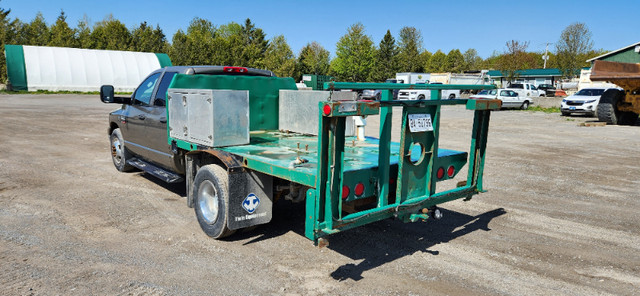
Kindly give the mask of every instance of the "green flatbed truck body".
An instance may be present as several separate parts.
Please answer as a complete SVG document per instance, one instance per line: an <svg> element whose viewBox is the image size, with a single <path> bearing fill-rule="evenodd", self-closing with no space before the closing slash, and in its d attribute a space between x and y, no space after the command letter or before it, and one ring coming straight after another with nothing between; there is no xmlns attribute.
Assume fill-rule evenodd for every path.
<svg viewBox="0 0 640 296"><path fill-rule="evenodd" d="M282 132L275 130L255 130L259 123L252 122L249 144L216 148L200 146L168 136L169 143L187 151L208 150L222 151L241 159L243 169L262 173L306 187L306 207L305 236L317 243L319 239L334 233L391 217L399 218L407 222L429 218L429 209L441 203L460 198L469 198L482 190L482 178L490 111L500 108L500 100L440 100L441 89L487 89L495 86L445 85L415 85L384 83L331 83L324 84L326 90L353 89L382 89L382 101L327 101L318 103L318 136ZM192 77L176 75L170 88L224 88L223 84L234 84L231 88L249 90L251 117L260 104L273 104L276 89L291 89L289 81L260 77L235 77L231 80L220 76L206 77ZM442 105L465 105L475 116L471 134L471 145L469 153L439 148L438 137ZM366 138L363 142L345 135L345 119L349 116L367 116L380 114L380 138ZM432 89L431 100L415 101L392 101L392 89ZM456 189L440 192L436 192L436 182L454 178L468 161L467 177ZM391 116L393 106L403 107L400 143L391 142ZM263 100L258 96L251 96L254 87L271 96ZM267 110L273 110L273 106L267 106Z"/></svg>

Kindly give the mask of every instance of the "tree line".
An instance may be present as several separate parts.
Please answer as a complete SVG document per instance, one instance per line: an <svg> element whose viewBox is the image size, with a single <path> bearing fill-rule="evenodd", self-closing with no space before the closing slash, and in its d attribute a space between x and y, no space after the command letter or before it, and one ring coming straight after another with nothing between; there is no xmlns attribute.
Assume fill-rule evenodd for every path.
<svg viewBox="0 0 640 296"><path fill-rule="evenodd" d="M10 18L10 10L0 8L0 47L10 44L167 53L174 65L231 65L267 69L282 77L294 77L298 82L303 74L333 75L339 81L365 82L379 82L395 77L396 72L448 72L459 73L484 69L502 70L509 77L516 78L518 69L543 68L543 52L527 51L528 43L515 40L508 41L503 52L496 51L486 59L481 58L475 49L470 48L463 52L456 48L446 53L440 50L432 53L424 49L421 31L414 27L403 27L395 38L389 29L380 42L376 45L361 23L351 25L337 43L334 57L318 42L310 41L296 55L282 34L267 40L265 32L248 19L242 24L233 22L217 26L208 20L195 17L186 30L179 29L169 41L159 25L153 26L143 22L130 29L111 15L92 25L85 16L73 29L67 22L65 12L61 11L55 22L49 26L40 12L29 23ZM583 23L575 23L565 29L556 45L556 51L548 53L547 68L561 68L566 77L571 77L582 67L590 66L584 61L603 53L592 49L591 34ZM0 82L6 82L6 64L4 55L0 55Z"/></svg>

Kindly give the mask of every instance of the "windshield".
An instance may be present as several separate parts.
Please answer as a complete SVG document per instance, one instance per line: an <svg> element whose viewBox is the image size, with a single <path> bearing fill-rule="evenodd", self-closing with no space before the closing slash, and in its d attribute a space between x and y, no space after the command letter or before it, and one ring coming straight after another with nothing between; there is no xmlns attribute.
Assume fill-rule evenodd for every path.
<svg viewBox="0 0 640 296"><path fill-rule="evenodd" d="M579 91L574 95L581 96L600 96L603 94L604 90L605 89L583 89Z"/></svg>
<svg viewBox="0 0 640 296"><path fill-rule="evenodd" d="M498 91L494 89L492 90L482 90L477 94L480 95L495 95L497 92Z"/></svg>

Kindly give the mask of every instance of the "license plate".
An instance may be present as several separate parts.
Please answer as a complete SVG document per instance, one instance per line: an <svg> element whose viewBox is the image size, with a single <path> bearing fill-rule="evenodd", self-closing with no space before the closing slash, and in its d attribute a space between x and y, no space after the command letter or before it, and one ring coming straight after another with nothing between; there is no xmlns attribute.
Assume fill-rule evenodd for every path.
<svg viewBox="0 0 640 296"><path fill-rule="evenodd" d="M433 131L432 121L431 118L430 114L409 114L408 116L409 122L409 126L410 132L416 132Z"/></svg>
<svg viewBox="0 0 640 296"><path fill-rule="evenodd" d="M572 110L576 110L576 107L571 107L568 109Z"/></svg>

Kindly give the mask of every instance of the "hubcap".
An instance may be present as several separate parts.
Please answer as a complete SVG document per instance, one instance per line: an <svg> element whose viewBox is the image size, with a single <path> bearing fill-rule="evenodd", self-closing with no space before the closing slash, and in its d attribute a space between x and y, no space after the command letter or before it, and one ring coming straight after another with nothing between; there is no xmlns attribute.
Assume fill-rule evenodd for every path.
<svg viewBox="0 0 640 296"><path fill-rule="evenodd" d="M121 144L118 138L114 137L112 140L111 148L112 156L115 162L119 164L122 161L123 157L123 150L121 146Z"/></svg>
<svg viewBox="0 0 640 296"><path fill-rule="evenodd" d="M199 208L206 223L211 224L215 223L218 217L218 213L219 209L217 192L212 182L208 180L204 180L200 185L198 190L198 194Z"/></svg>

